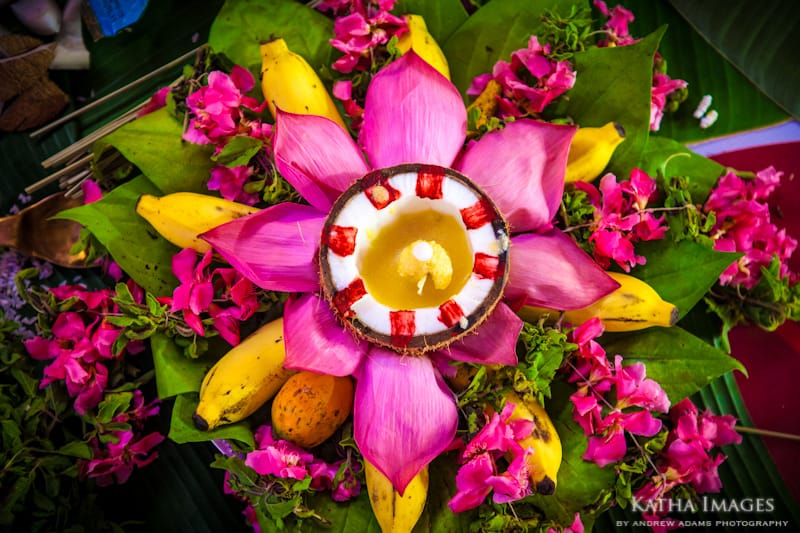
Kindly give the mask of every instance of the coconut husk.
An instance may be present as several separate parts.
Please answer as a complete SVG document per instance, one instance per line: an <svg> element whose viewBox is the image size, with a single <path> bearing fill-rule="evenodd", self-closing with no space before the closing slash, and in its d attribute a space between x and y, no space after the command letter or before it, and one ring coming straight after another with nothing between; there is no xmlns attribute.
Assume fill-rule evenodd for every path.
<svg viewBox="0 0 800 533"><path fill-rule="evenodd" d="M0 70L0 100L4 101L10 99L26 90L47 74L47 70L54 57L56 43L34 45L31 49L24 49L32 43L27 37L11 35L11 39L3 39L0 43Z"/></svg>
<svg viewBox="0 0 800 533"><path fill-rule="evenodd" d="M46 77L41 77L9 103L0 116L0 131L4 132L23 131L40 126L48 122L61 112L69 101L68 96L54 83Z"/></svg>

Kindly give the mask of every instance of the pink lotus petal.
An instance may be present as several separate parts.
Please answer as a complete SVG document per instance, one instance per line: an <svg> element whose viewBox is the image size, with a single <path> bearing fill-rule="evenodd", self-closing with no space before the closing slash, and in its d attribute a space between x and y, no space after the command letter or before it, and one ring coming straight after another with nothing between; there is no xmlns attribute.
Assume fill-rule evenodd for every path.
<svg viewBox="0 0 800 533"><path fill-rule="evenodd" d="M488 133L466 151L455 167L470 178L492 198L511 226L512 232L521 232L547 227L557 210L562 198L568 150L576 129L572 126L556 125L527 119L510 122L504 129Z"/></svg>
<svg viewBox="0 0 800 533"><path fill-rule="evenodd" d="M366 358L356 387L354 406L354 438L364 457L386 476L401 494L418 472L451 444L457 428L458 416L453 395L427 357L401 355L380 347L373 347Z"/></svg>
<svg viewBox="0 0 800 533"><path fill-rule="evenodd" d="M369 170L358 147L346 131L332 121L324 117L313 115L300 115L279 111L276 120L274 147L276 164L280 172L298 191L308 202L319 210L327 212L340 194L356 180L366 174Z"/></svg>
<svg viewBox="0 0 800 533"><path fill-rule="evenodd" d="M466 135L466 111L460 95L455 87L432 67L411 50L380 71L372 80L368 89L364 109L364 122L359 138L373 168L383 168L406 163L423 163L450 167L461 147Z"/></svg>
<svg viewBox="0 0 800 533"><path fill-rule="evenodd" d="M609 276L569 237L557 230L552 230L544 234L526 234L513 237L510 253L511 270L505 292L505 299L517 305L531 305L563 310L579 309L589 305L618 288L619 284Z"/></svg>
<svg viewBox="0 0 800 533"><path fill-rule="evenodd" d="M523 325L522 320L504 303L500 302L491 314L477 329L475 333L466 335L458 342L454 342L441 351L444 356L458 361L489 364L517 365L517 358L515 350L517 339Z"/></svg>
<svg viewBox="0 0 800 533"><path fill-rule="evenodd" d="M242 217L217 227L201 235L227 261L240 273L258 286L268 290L291 292L310 292L319 289L319 276L315 262L316 253L325 216L313 207L286 202L270 207L248 216Z"/></svg>
<svg viewBox="0 0 800 533"><path fill-rule="evenodd" d="M284 312L284 336L286 348L286 358L284 366L291 369L305 370L337 376L344 376L353 374L364 357L370 345L365 341L358 342L354 337L336 318L327 302L316 294L311 293L287 300Z"/></svg>

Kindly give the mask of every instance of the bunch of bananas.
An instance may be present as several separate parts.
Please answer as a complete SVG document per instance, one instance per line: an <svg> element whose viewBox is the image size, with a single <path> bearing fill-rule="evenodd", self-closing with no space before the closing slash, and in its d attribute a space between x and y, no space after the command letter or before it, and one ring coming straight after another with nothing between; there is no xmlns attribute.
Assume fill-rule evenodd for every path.
<svg viewBox="0 0 800 533"><path fill-rule="evenodd" d="M645 282L627 274L608 272L606 273L621 285L616 290L589 306L581 309L566 311L561 315L566 322L575 325L579 325L593 318L599 318L607 331L614 332L634 331L653 326L670 327L676 323L679 317L679 311L676 306L662 299L656 291ZM525 321L535 322L547 315L554 319L559 313L555 310L532 306L523 306L518 313Z"/></svg>
<svg viewBox="0 0 800 533"><path fill-rule="evenodd" d="M180 248L191 248L203 254L210 249L210 245L198 236L224 223L260 211L256 208L209 195L186 192L178 192L159 197L147 194L141 196L136 205L136 212L151 224L156 231L168 241Z"/></svg>
<svg viewBox="0 0 800 533"><path fill-rule="evenodd" d="M568 183L578 181L592 181L600 175L608 164L618 145L624 141L625 131L621 124L614 122L610 122L600 127L582 127L577 130L570 145L565 181Z"/></svg>

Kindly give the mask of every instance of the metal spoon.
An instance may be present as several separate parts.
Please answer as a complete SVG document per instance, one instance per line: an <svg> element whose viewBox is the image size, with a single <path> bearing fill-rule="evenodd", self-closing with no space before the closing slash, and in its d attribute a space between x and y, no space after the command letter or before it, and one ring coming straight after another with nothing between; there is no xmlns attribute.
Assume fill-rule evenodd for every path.
<svg viewBox="0 0 800 533"><path fill-rule="evenodd" d="M59 212L69 208L76 207L83 204L81 198L68 198L62 193L55 193L26 208L15 214L0 219L0 246L8 246L16 249L23 254L45 260L54 264L70 268L85 268L92 265L83 264L86 256L83 251L76 255L70 254L70 249L78 241L81 225L74 221L50 218Z"/></svg>

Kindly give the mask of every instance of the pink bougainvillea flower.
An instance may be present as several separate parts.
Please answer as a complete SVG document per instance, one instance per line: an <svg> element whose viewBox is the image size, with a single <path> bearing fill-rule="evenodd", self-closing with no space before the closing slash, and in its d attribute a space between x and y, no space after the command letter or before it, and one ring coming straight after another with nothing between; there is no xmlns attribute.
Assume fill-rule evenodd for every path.
<svg viewBox="0 0 800 533"><path fill-rule="evenodd" d="M775 258L780 264L779 274L781 278L794 275L789 268L788 262L797 247L797 241L786 233L785 228L780 229L773 223L767 200L779 184L783 173L771 166L756 173L755 179L746 180L731 172L722 177L711 192L703 210L714 213L717 219L711 233L716 242L714 248L719 251L740 252L746 254L734 262L720 275L720 283L724 285L742 285L750 290L757 285L762 277L762 268L767 268Z"/></svg>
<svg viewBox="0 0 800 533"><path fill-rule="evenodd" d="M244 165L233 167L229 167L222 165L216 165L211 171L210 178L207 184L207 189L219 191L223 198L248 205L254 205L259 199L258 193L249 193L244 190L245 185L254 172L252 167L248 165Z"/></svg>
<svg viewBox="0 0 800 533"><path fill-rule="evenodd" d="M433 361L439 359L516 365L515 346L522 322L505 302L569 309L585 307L619 286L568 237L553 229L551 221L561 201L567 154L575 128L523 119L511 123L463 149L466 133L466 109L456 87L411 51L377 73L368 89L359 141L365 153L342 128L324 117L279 113L276 120L274 146L277 169L311 205L283 203L213 229L203 236L233 267L264 289L305 293L290 297L283 312L287 367L335 375L354 375L357 379L354 403L354 438L364 456L402 492L415 475L453 442L459 418L454 398ZM495 254L476 254L467 268L467 284L495 287L501 271L507 274L506 287L497 289L497 305L473 322L449 300L429 308L396 309L385 315L347 257L357 229L332 223L342 214L331 209L353 199L360 209L347 213L368 218L398 216L386 205L439 205L446 176L468 176L474 190L446 181L465 195L485 195L451 217L465 231L468 223L493 238L498 232L506 236L493 253L508 253L508 271ZM411 340L425 338L420 324L454 333L436 349L405 350ZM356 320L369 320L384 316L393 335L380 343L357 328ZM332 294L322 290L320 263L332 256L329 275L338 277ZM361 304L374 306L375 312L356 311ZM387 176L409 177L405 186ZM491 208L493 203L506 219L501 221ZM369 250L368 243L355 244Z"/></svg>
<svg viewBox="0 0 800 533"><path fill-rule="evenodd" d="M506 503L518 500L531 494L530 475L527 459L534 449L523 449L518 441L531 435L533 424L530 420L509 420L515 407L514 403L507 403L501 413L493 413L484 426L467 445L461 455L461 460L464 464L460 467L456 477L457 491L448 504L452 511L457 513L478 507L490 493L494 490L493 500L497 503ZM505 472L499 472L497 461L500 457L510 457L509 464Z"/></svg>
<svg viewBox="0 0 800 533"><path fill-rule="evenodd" d="M578 390L569 397L573 404L573 418L582 428L588 437L588 446L583 458L593 461L601 467L622 460L627 450L625 432L637 435L652 436L662 429L662 421L653 416L651 411L668 412L670 402L665 392L656 381L646 378L645 365L640 362L622 367L623 356L615 355L613 366L609 361L602 347L592 339L602 334L603 328L599 319L594 318L575 329L571 334L572 339L578 346L569 381L578 383ZM613 392L614 404L606 396L608 392Z"/></svg>
<svg viewBox="0 0 800 533"><path fill-rule="evenodd" d="M467 93L471 95L479 95L491 79L497 81L503 89L502 96L497 99L503 117L519 117L541 113L547 105L559 96L573 87L576 79L576 74L568 60L556 61L546 57L550 50L550 44L542 46L535 35L530 37L527 48L520 49L512 52L510 62L498 61L494 66L491 74L484 74L476 77Z"/></svg>
<svg viewBox="0 0 800 533"><path fill-rule="evenodd" d="M602 177L597 188L592 184L585 182L575 182L574 186L587 194L590 202L595 207L594 220L591 224L592 233L588 240L594 247L592 252L596 261L605 268L610 268L612 260L628 273L633 266L645 264L646 258L635 254L634 244L639 241L658 240L664 237L668 228L665 217L657 217L647 209L647 204L657 196L656 181L640 169L634 168L629 175L629 180L618 182L616 176L609 173Z"/></svg>
<svg viewBox="0 0 800 533"><path fill-rule="evenodd" d="M116 483L121 484L126 482L136 467L141 468L155 461L158 457L158 453L152 450L165 439L161 433L153 432L137 440L132 430L113 432L118 442L109 442L102 447L97 438L92 440L91 444L93 448L94 458L80 463L80 473L82 477L96 478L98 486L107 486Z"/></svg>
<svg viewBox="0 0 800 533"><path fill-rule="evenodd" d="M671 79L668 75L660 73L655 73L653 77L653 83L651 93L651 104L650 131L659 131L664 111L667 101L667 97L672 93L680 89L687 87L688 83L684 80L678 79Z"/></svg>

